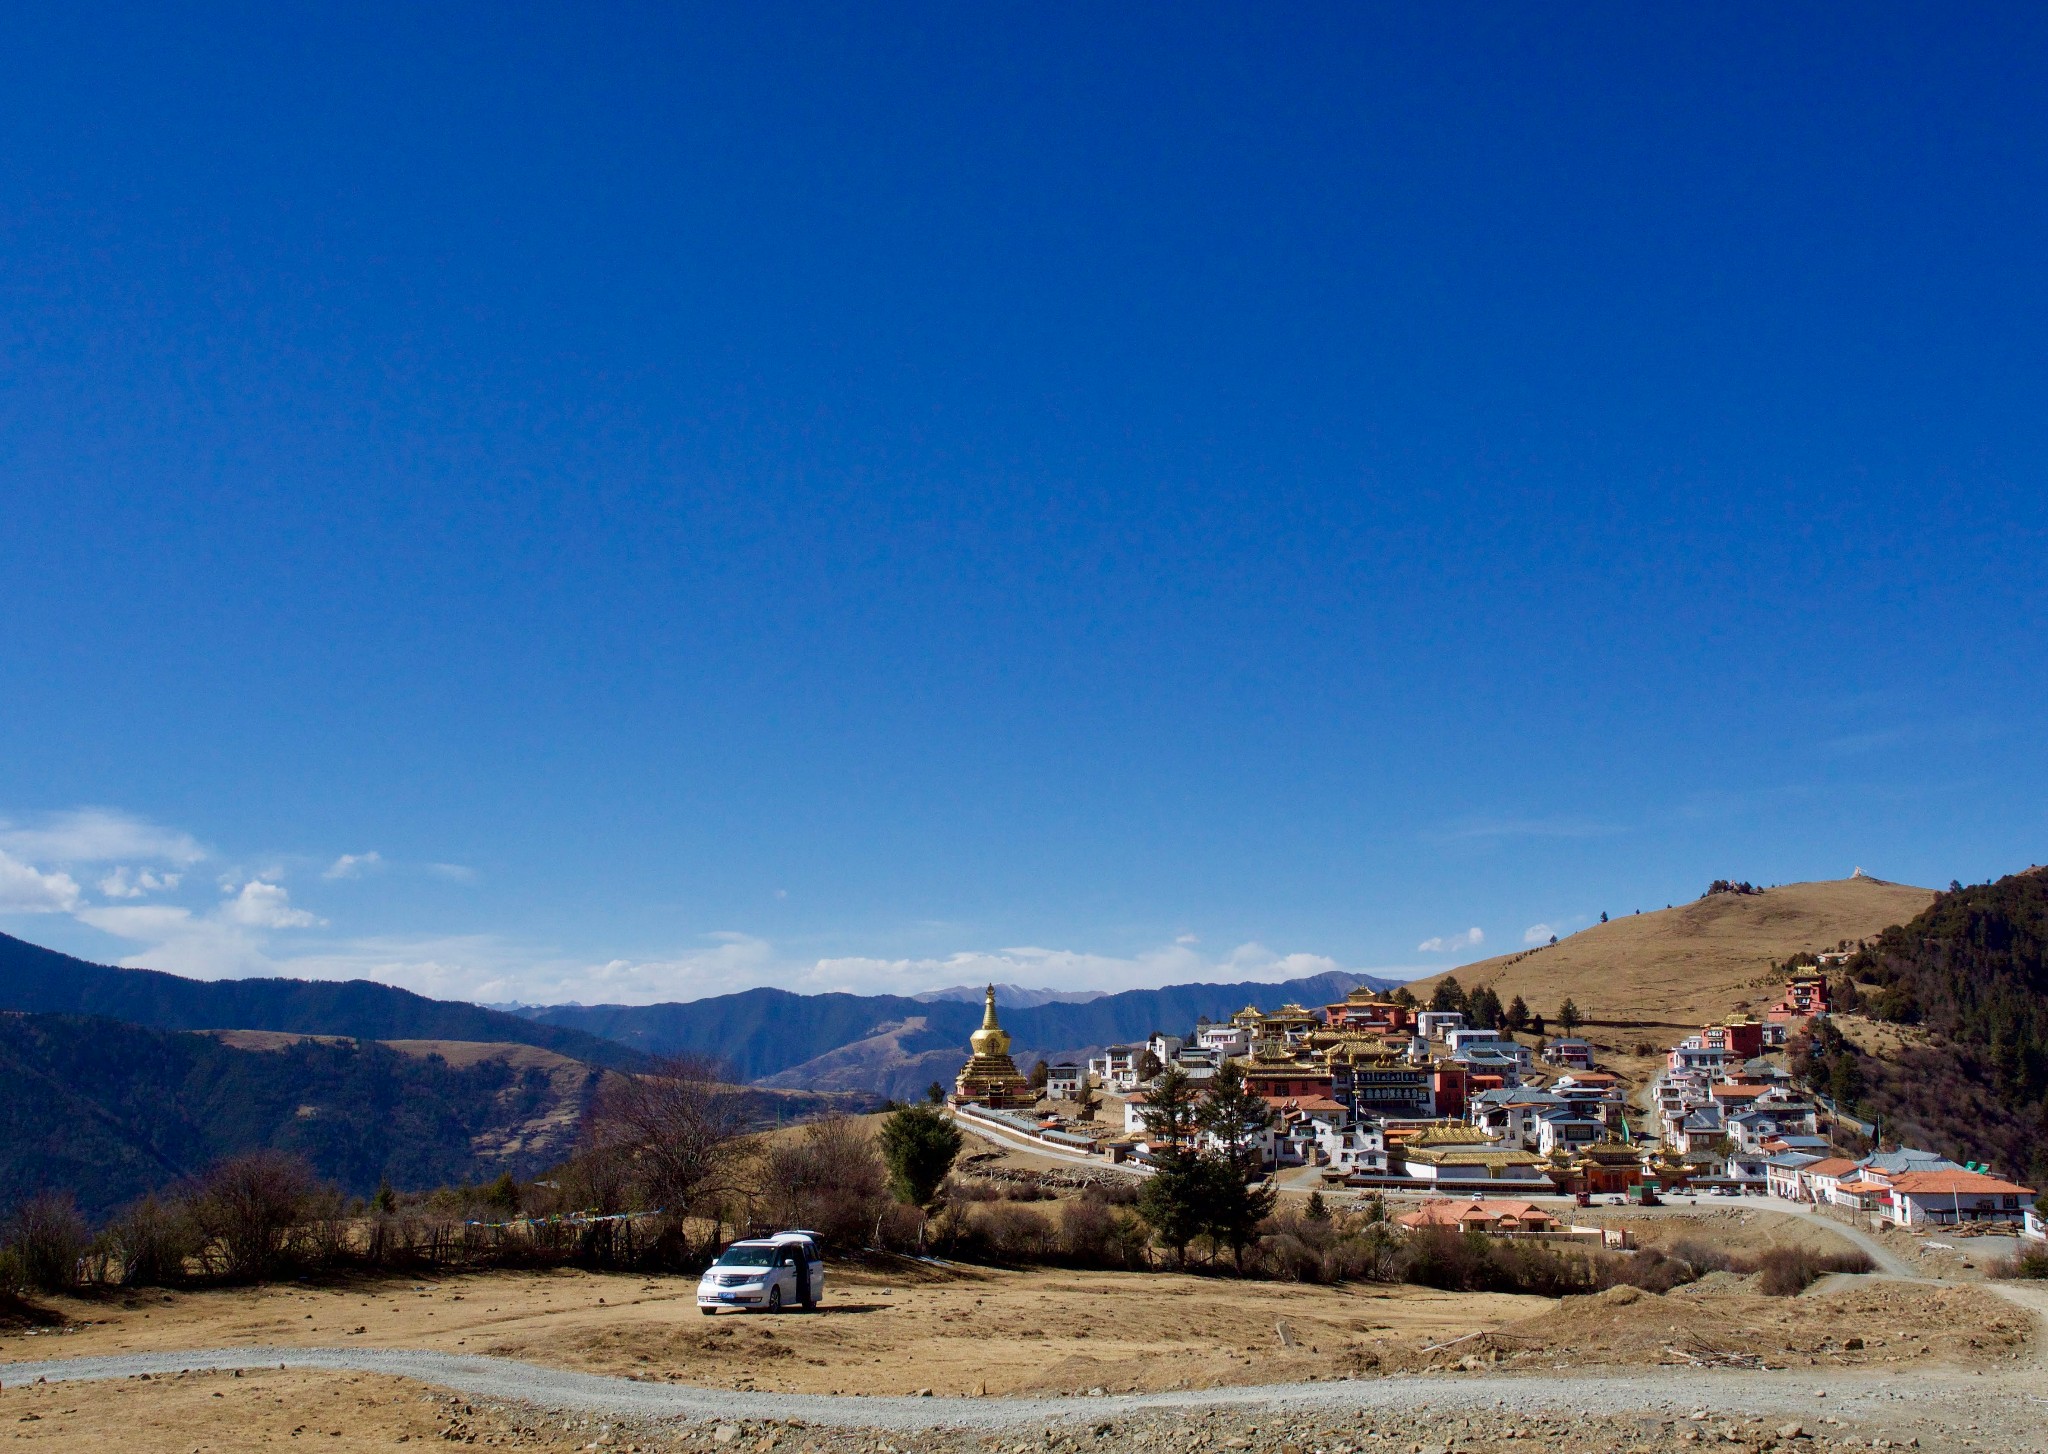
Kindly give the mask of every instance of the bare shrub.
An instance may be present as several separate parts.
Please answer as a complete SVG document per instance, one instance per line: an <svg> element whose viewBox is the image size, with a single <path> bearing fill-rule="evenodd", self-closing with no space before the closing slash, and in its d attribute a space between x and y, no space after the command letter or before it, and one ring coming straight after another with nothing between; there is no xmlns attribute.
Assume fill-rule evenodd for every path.
<svg viewBox="0 0 2048 1454"><path fill-rule="evenodd" d="M120 1267L120 1280L126 1286L167 1286L185 1278L188 1260L197 1250L192 1222L181 1205L164 1203L152 1195L137 1203L107 1229L106 1242L113 1259Z"/></svg>
<svg viewBox="0 0 2048 1454"><path fill-rule="evenodd" d="M79 1263L89 1243L88 1232L69 1192L41 1192L21 1203L7 1220L6 1245L17 1261L20 1279L31 1289L48 1292L65 1291L79 1282Z"/></svg>
<svg viewBox="0 0 2048 1454"><path fill-rule="evenodd" d="M1111 1182L1090 1184L1082 1190L1082 1200L1117 1207L1130 1207L1136 1204L1139 1192L1139 1184L1135 1178L1119 1178Z"/></svg>
<svg viewBox="0 0 2048 1454"><path fill-rule="evenodd" d="M885 1211L892 1203L887 1184L887 1172L872 1135L852 1118L837 1116L811 1122L798 1136L776 1142L760 1159L756 1175L758 1212L778 1227L800 1227L820 1233L831 1246L852 1247L869 1246L880 1238Z"/></svg>
<svg viewBox="0 0 2048 1454"><path fill-rule="evenodd" d="M1594 1286L1601 1289L1618 1285L1632 1286L1648 1292L1661 1294L1697 1279L1700 1269L1688 1258L1682 1259L1669 1256L1651 1247L1626 1255L1602 1253L1594 1255L1590 1264Z"/></svg>
<svg viewBox="0 0 2048 1454"><path fill-rule="evenodd" d="M1867 1273L1875 1267L1872 1259L1862 1251L1828 1254L1819 1254L1803 1248L1772 1248L1761 1254L1754 1262L1759 1291L1770 1296L1795 1296L1824 1275L1832 1273Z"/></svg>
<svg viewBox="0 0 2048 1454"><path fill-rule="evenodd" d="M1067 1259L1083 1265L1098 1266L1109 1260L1109 1253L1116 1227L1116 1216L1108 1206L1099 1202L1082 1200L1065 1204L1060 1211L1059 1238L1061 1250Z"/></svg>
<svg viewBox="0 0 2048 1454"><path fill-rule="evenodd" d="M988 1181L977 1178L953 1178L946 1184L943 1200L950 1203L966 1204L991 1202L1000 1199L1004 1194L1002 1188Z"/></svg>
<svg viewBox="0 0 2048 1454"><path fill-rule="evenodd" d="M630 1155L621 1148L607 1147L584 1147L554 1176L555 1187L541 1189L528 1210L540 1215L586 1212L609 1217L628 1210L634 1190Z"/></svg>
<svg viewBox="0 0 2048 1454"><path fill-rule="evenodd" d="M298 1158L274 1151L259 1151L223 1160L206 1173L188 1202L201 1260L209 1272L234 1280L254 1280L279 1273L298 1258L300 1237L319 1210L321 1188L309 1167Z"/></svg>
<svg viewBox="0 0 2048 1454"><path fill-rule="evenodd" d="M1451 1291L1521 1292L1553 1297L1588 1291L1597 1283L1594 1267L1584 1255L1511 1239L1491 1238L1476 1232L1460 1232L1445 1228L1420 1228L1409 1235L1402 1244L1397 1264L1401 1280Z"/></svg>
<svg viewBox="0 0 2048 1454"><path fill-rule="evenodd" d="M1316 1282L1324 1279L1324 1257L1322 1252L1311 1246L1294 1230L1280 1230L1270 1233L1262 1239L1259 1251L1261 1264L1268 1275L1285 1280L1301 1282Z"/></svg>
<svg viewBox="0 0 2048 1454"><path fill-rule="evenodd" d="M1716 1271L1730 1271L1735 1267L1735 1261L1728 1253L1710 1244L1688 1239L1676 1243L1670 1248L1671 1255L1692 1267L1697 1276Z"/></svg>
<svg viewBox="0 0 2048 1454"><path fill-rule="evenodd" d="M1999 1279L2048 1279L2048 1247L2021 1248L1989 1266L1989 1276Z"/></svg>
<svg viewBox="0 0 2048 1454"><path fill-rule="evenodd" d="M702 1201L727 1189L740 1154L738 1139L745 1126L743 1102L723 1081L714 1063L694 1056L661 1060L647 1073L606 1077L594 1097L585 1122L585 1145L591 1150L611 1153L621 1161L642 1206L684 1217Z"/></svg>
<svg viewBox="0 0 2048 1454"><path fill-rule="evenodd" d="M1012 1261L1035 1262L1048 1260L1059 1252L1059 1238L1051 1221L1040 1213L1013 1202L1003 1201L975 1209L968 1218L996 1257Z"/></svg>

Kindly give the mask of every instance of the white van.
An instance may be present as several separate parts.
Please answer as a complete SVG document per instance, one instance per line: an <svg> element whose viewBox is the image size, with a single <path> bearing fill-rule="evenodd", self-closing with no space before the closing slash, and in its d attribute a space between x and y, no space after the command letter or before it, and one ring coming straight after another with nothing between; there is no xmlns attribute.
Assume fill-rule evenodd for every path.
<svg viewBox="0 0 2048 1454"><path fill-rule="evenodd" d="M824 1274L816 1233L800 1230L779 1232L769 1238L739 1240L729 1245L700 1279L696 1297L701 1314L708 1316L725 1307L750 1308L779 1312L789 1306L815 1307L824 1294Z"/></svg>

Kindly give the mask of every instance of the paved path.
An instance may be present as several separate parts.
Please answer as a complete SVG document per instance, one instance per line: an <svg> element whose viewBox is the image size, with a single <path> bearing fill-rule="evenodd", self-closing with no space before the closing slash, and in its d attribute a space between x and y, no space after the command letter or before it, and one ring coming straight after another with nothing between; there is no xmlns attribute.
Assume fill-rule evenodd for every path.
<svg viewBox="0 0 2048 1454"><path fill-rule="evenodd" d="M938 1428L995 1429L1064 1421L1101 1420L1159 1410L1268 1407L1295 1410L1515 1409L1528 1412L1679 1415L1703 1407L1766 1416L1812 1417L1819 1410L1855 1419L1905 1413L1963 1418L1995 1400L2024 1427L2048 1425L2048 1386L2036 1368L1972 1375L1942 1370L1892 1374L1827 1372L1821 1396L1814 1370L1761 1373L1679 1369L1621 1369L1578 1373L1406 1375L1301 1384L1088 1397L970 1398L857 1397L724 1391L573 1372L504 1359L423 1350L250 1348L142 1353L0 1365L5 1383L85 1381L193 1372L283 1368L392 1375L439 1386L467 1396L523 1403L548 1409L634 1418L717 1419L793 1419L820 1426L906 1430Z"/></svg>
<svg viewBox="0 0 2048 1454"><path fill-rule="evenodd" d="M949 1107L947 1113L958 1127L1006 1150L1021 1151L1076 1165L1119 1171L1135 1175L1149 1175L1150 1168L1133 1162L1113 1163L1100 1155L1062 1148L990 1124L977 1118L960 1114Z"/></svg>

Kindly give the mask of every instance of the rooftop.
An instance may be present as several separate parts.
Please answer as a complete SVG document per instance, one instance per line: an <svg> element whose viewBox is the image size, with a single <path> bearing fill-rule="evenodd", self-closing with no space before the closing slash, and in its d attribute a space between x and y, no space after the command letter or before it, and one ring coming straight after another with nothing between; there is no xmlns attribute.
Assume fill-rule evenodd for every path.
<svg viewBox="0 0 2048 1454"><path fill-rule="evenodd" d="M2033 1196L2035 1190L1998 1178L1961 1169L1905 1172L1891 1177L1890 1184L1893 1190L1916 1195L1943 1195L1956 1194Z"/></svg>

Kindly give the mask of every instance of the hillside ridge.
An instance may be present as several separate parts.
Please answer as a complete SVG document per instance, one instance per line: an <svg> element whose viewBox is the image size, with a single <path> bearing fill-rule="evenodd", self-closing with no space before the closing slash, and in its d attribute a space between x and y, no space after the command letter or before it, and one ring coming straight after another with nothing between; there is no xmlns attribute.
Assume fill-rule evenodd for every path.
<svg viewBox="0 0 2048 1454"><path fill-rule="evenodd" d="M1469 990L1486 984L1506 1001L1519 994L1532 1009L1549 1016L1569 996L1591 1022L1647 1028L1695 1028L1770 994L1769 971L1795 954L1833 950L1845 939L1851 946L1915 917L1935 901L1935 891L1865 876L1775 886L1752 893L1714 893L1664 909L1610 918L1548 945L1468 963L1412 983L1411 990L1423 999L1448 974Z"/></svg>

